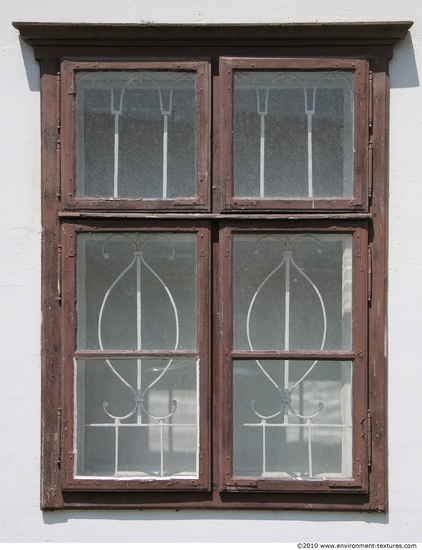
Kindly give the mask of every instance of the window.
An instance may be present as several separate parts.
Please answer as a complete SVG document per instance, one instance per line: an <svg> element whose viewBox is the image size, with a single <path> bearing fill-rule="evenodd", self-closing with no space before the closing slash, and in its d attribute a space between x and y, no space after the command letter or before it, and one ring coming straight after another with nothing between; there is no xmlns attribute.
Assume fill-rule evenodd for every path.
<svg viewBox="0 0 422 550"><path fill-rule="evenodd" d="M386 359L384 354L386 195L387 66L394 44L405 35L410 23L309 26L169 27L43 25L16 23L23 37L33 44L41 64L43 149L43 475L42 506L47 509L84 507L173 508L249 508L382 511L386 509Z"/></svg>

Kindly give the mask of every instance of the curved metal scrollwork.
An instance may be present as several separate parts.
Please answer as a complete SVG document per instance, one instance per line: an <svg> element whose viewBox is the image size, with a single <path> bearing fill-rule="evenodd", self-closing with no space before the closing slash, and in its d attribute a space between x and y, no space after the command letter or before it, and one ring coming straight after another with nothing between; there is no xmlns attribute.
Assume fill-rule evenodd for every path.
<svg viewBox="0 0 422 550"><path fill-rule="evenodd" d="M290 285L291 275L293 270L308 283L315 293L321 307L323 322L322 338L320 345L320 350L324 349L327 331L327 321L326 308L320 292L315 284L297 264L293 256L293 246L300 240L306 239L317 242L317 252L322 253L322 245L319 239L313 235L301 235L295 238L265 235L255 243L254 253L259 253L258 244L264 240L272 239L280 242L282 251L282 259L278 264L264 279L258 287L253 296L248 308L246 323L247 339L250 350L254 351L250 327L253 308L260 293L265 286L284 266L285 270L285 284L284 295L285 309L284 348L287 352L290 348ZM253 411L257 417L264 421L283 415L287 422L289 412L298 418L309 420L318 416L324 407L323 403L318 403L318 411L311 415L301 415L292 407L292 394L317 366L319 360L315 360L302 377L292 385L290 385L289 374L289 360L285 359L284 384L283 388L274 380L262 364L261 360L255 359L256 363L262 373L280 394L281 408L268 416L259 412L255 406L256 400L252 399L250 403Z"/></svg>
<svg viewBox="0 0 422 550"><path fill-rule="evenodd" d="M175 249L170 239L164 235L150 235L142 242L139 235L112 235L103 243L102 252L104 259L109 259L109 253L105 251L107 246L112 240L124 238L133 244L133 258L117 277L109 287L105 294L101 304L98 321L98 338L100 351L104 351L102 329L104 313L109 298L120 281L132 270L136 271L137 298L136 303L136 351L142 351L142 325L141 281L142 267L148 270L165 292L173 310L175 326L175 335L174 352L179 346L179 317L177 307L171 291L160 276L145 259L145 244L157 239L166 240L172 249L168 260L173 260L175 256ZM146 394L167 374L174 360L170 358L162 371L151 383L144 388L142 386L142 359L137 359L138 377L138 387L135 389L117 370L110 359L105 359L106 363L117 379L133 393L134 404L130 412L124 415L115 415L109 412L109 401L103 401L103 408L106 414L115 421L119 421L129 418L137 412L140 419L142 411L150 418L162 422L175 414L177 407L177 401L172 399L170 412L160 415L154 415L145 406Z"/></svg>

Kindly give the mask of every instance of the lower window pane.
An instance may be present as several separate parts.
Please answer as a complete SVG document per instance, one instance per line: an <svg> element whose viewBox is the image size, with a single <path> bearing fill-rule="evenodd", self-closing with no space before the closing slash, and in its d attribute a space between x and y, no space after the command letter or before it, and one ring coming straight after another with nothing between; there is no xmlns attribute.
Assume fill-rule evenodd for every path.
<svg viewBox="0 0 422 550"><path fill-rule="evenodd" d="M124 477L157 479L173 477L198 478L198 448L199 424L198 399L199 365L195 358L172 359L76 359L76 411L75 426L76 476L84 477L120 478Z"/></svg>
<svg viewBox="0 0 422 550"><path fill-rule="evenodd" d="M347 478L352 476L352 448L351 363L342 361L236 360L233 367L234 416L233 420L234 452L233 475L244 477L266 477L302 479Z"/></svg>

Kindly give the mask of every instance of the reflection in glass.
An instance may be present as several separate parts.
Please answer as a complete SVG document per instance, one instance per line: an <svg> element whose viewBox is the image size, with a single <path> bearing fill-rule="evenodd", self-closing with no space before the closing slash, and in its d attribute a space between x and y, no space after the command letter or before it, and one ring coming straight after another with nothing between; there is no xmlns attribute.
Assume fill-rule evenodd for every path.
<svg viewBox="0 0 422 550"><path fill-rule="evenodd" d="M124 359L77 359L76 370L76 475L84 477L128 478L160 478L179 477L186 478L197 477L198 449L198 363L196 359Z"/></svg>
<svg viewBox="0 0 422 550"><path fill-rule="evenodd" d="M233 367L234 422L234 476L290 478L298 479L345 478L352 476L351 367L350 362L332 361L285 361L269 360L255 361L236 360Z"/></svg>

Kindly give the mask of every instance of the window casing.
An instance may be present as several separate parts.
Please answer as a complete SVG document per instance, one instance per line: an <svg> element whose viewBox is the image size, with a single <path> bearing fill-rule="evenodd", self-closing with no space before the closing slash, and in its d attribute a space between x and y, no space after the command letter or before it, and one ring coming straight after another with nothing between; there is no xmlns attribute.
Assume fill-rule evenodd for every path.
<svg viewBox="0 0 422 550"><path fill-rule="evenodd" d="M42 71L44 283L43 292L43 508L103 507L234 508L381 510L387 509L386 462L385 287L387 68L393 45L405 35L410 23L327 27L321 35L316 27L278 27L286 33L281 37L270 27L207 28L164 28L158 41L155 28L98 28L94 38L90 30L65 25L58 36L56 26L17 23L22 35L35 46Z"/></svg>

